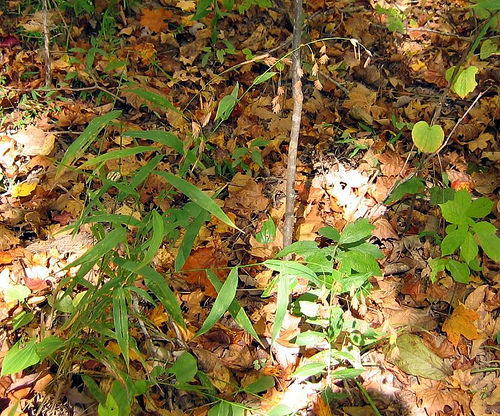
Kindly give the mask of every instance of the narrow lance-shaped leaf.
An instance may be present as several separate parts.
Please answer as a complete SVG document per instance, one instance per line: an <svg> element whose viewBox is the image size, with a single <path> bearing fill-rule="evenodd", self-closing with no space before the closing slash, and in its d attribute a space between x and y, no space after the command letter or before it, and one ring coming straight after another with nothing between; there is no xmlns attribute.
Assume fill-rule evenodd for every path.
<svg viewBox="0 0 500 416"><path fill-rule="evenodd" d="M154 173L164 177L172 185L198 205L213 215L226 224L241 231L233 222L216 203L213 199L194 185L183 179L167 172L155 171Z"/></svg>
<svg viewBox="0 0 500 416"><path fill-rule="evenodd" d="M80 169L85 169L91 166L95 166L107 161L115 159L126 158L141 153L157 151L158 149L152 146L137 146L132 148L112 150L106 153L100 155L87 161L80 166Z"/></svg>
<svg viewBox="0 0 500 416"><path fill-rule="evenodd" d="M168 312L177 323L183 327L185 327L185 323L183 319L182 312L178 301L174 294L167 284L165 277L149 266L141 267L139 263L118 257L113 258L113 262L119 266L127 270L142 276L145 278L145 282L148 287L161 302Z"/></svg>
<svg viewBox="0 0 500 416"><path fill-rule="evenodd" d="M262 344L262 343L251 322L244 310L235 298L230 305L228 310L235 320L238 325L247 332L255 338L255 340ZM206 270L207 276L210 281L217 291L217 292L221 292L222 284L215 274L210 270Z"/></svg>
<svg viewBox="0 0 500 416"><path fill-rule="evenodd" d="M286 275L280 274L277 287L277 303L275 319L273 330L271 343L273 344L278 336L281 330L287 311L291 289L291 279Z"/></svg>
<svg viewBox="0 0 500 416"><path fill-rule="evenodd" d="M57 175L59 175L62 169L70 165L75 161L84 155L86 150L95 139L100 131L113 120L117 118L121 115L121 111L116 110L96 118L91 121L87 127L73 143L69 146L60 162L60 166L58 169Z"/></svg>
<svg viewBox="0 0 500 416"><path fill-rule="evenodd" d="M128 313L125 296L124 288L120 287L113 291L113 317L117 342L121 351L127 367L129 364L129 343L128 320Z"/></svg>
<svg viewBox="0 0 500 416"><path fill-rule="evenodd" d="M200 329L196 334L195 337L199 336L209 331L225 313L235 298L238 281L238 268L231 268L231 272L222 286L208 316Z"/></svg>

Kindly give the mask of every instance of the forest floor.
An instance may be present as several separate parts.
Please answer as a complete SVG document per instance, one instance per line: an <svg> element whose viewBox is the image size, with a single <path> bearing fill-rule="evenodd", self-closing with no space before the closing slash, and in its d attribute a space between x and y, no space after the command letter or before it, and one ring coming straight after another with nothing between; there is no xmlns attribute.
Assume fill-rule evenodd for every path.
<svg viewBox="0 0 500 416"><path fill-rule="evenodd" d="M304 96L298 156L295 241L316 241L321 248L333 243L317 231L328 225L339 231L363 217L374 226L370 242L380 249L380 276L371 276L363 285L310 306L341 310L342 330L329 346L323 342L295 344L298 335L315 328L303 313L287 313L275 342L270 347L277 306L276 292L261 296L277 274L263 265L283 248L285 178L292 109L291 64L292 4L286 2L244 1L233 6L243 8L216 15L205 1L206 14L193 0L134 2L100 0L91 6L86 2L55 2L45 14L37 1L7 1L0 15L0 364L0 416L40 414L118 414L116 379L155 380L129 400L132 414L165 415L243 414L243 409L256 409L253 414L352 415L500 415L500 276L495 246L474 236L471 261L464 272L465 236L448 252L448 268L431 269L429 259L441 259L444 237L452 233L439 206L462 189L489 209L468 220L500 226L500 94L499 22L462 1L306 1L302 52ZM145 219L153 211L179 220L162 234L150 267L162 274L179 303L185 329L162 307L124 294L130 339L130 361L126 366L115 311L121 303L102 291L109 302L87 327L78 320L82 310L94 308L85 293L110 286L98 273L116 270L109 256L89 269L84 282L71 286L66 278L79 275L71 265L113 228L104 219L97 228L82 221L89 206L96 212ZM218 296L204 269L211 269L223 281L234 266L240 266L236 296L262 343L258 342L226 313L209 331L195 338ZM128 188L104 185L136 177L154 159L156 171L173 173L210 195L239 229L231 228L220 216L204 217L166 176L150 175L138 189L134 204L119 195ZM421 121L441 125L447 141L428 159L412 136L412 126ZM463 79L465 95L449 90L446 72L455 65L474 69L473 80ZM347 353L315 373L295 373L320 351ZM195 359L196 377L183 379L183 367L168 367L185 352ZM301 275L291 292L295 310L308 292ZM138 226L127 225L127 239L113 250L121 256L138 233ZM46 355L32 343L56 335L54 351ZM171 133L161 144L149 136L124 134L159 130ZM119 116L89 133L93 121L116 111ZM129 293L144 294L149 288L138 275ZM231 114L223 114L226 98L235 93ZM353 368L362 372L344 378L334 371ZM44 23L49 33L49 54L44 54ZM153 377L159 362L169 371ZM96 159L117 150L121 157ZM76 238L67 226L78 223ZM69 147L83 137L81 149ZM391 195L399 182L407 185ZM233 8L231 1L217 7ZM263 226L272 237L262 237ZM69 294L60 302L59 291ZM364 343L353 341L359 333Z"/></svg>

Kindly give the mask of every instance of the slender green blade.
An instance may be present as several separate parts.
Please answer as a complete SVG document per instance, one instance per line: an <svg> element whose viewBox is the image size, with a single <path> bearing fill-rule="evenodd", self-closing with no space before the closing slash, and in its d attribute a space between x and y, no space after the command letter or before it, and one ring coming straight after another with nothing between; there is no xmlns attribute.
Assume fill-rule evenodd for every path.
<svg viewBox="0 0 500 416"><path fill-rule="evenodd" d="M116 337L117 342L119 346L126 364L128 368L129 362L129 343L128 320L128 311L126 303L124 288L120 287L113 291L113 315Z"/></svg>
<svg viewBox="0 0 500 416"><path fill-rule="evenodd" d="M209 331L225 313L235 298L238 281L238 268L234 267L221 288L209 314L199 331L196 333L195 337L199 336Z"/></svg>

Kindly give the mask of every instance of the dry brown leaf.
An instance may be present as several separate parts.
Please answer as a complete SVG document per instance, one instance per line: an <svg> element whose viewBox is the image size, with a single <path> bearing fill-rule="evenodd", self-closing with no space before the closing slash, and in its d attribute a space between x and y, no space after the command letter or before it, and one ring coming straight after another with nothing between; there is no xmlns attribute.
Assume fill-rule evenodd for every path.
<svg viewBox="0 0 500 416"><path fill-rule="evenodd" d="M143 27L148 27L151 31L159 33L168 28L168 24L164 21L173 18L173 12L169 10L161 8L157 9L143 9L142 12L143 15L140 22Z"/></svg>
<svg viewBox="0 0 500 416"><path fill-rule="evenodd" d="M460 335L462 335L469 340L474 340L479 338L479 335L473 321L477 320L480 316L476 312L466 308L464 305L459 305L453 312L451 316L445 320L442 328L447 334L449 339L455 347L457 347L460 339Z"/></svg>
<svg viewBox="0 0 500 416"><path fill-rule="evenodd" d="M220 268L227 266L227 260L221 252L214 247L204 247L193 250L183 266L182 270L186 271L186 280L190 283L200 286L205 289L205 295L212 297L217 297L217 292L206 276L206 271L201 269L212 269L216 276L223 280L227 277L227 270L221 270Z"/></svg>
<svg viewBox="0 0 500 416"><path fill-rule="evenodd" d="M417 399L420 405L426 409L429 415L436 415L444 411L446 407L450 409L446 414L468 414L469 406L469 399L467 393L458 389L448 389L443 382L441 382L425 379L421 379L421 385L416 390Z"/></svg>

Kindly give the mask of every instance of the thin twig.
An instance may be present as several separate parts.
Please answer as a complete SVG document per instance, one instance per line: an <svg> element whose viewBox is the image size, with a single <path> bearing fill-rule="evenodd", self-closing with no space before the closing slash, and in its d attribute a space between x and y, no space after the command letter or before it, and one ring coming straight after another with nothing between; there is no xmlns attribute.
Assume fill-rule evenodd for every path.
<svg viewBox="0 0 500 416"><path fill-rule="evenodd" d="M48 17L48 11L47 0L43 0L42 4L43 20L43 37L44 41L43 48L44 63L45 69L45 87L50 87L52 82L51 81L51 64L50 57L49 40Z"/></svg>
<svg viewBox="0 0 500 416"><path fill-rule="evenodd" d="M295 202L296 198L295 193L295 180L297 164L297 155L303 99L301 84L301 72L300 49L302 29L302 0L294 0L295 19L294 24L292 47L294 51L292 57L292 96L293 100L292 123L288 153L286 193L286 204L283 236L284 240L283 245L285 247L291 244L293 239L294 223L295 219L294 212Z"/></svg>

